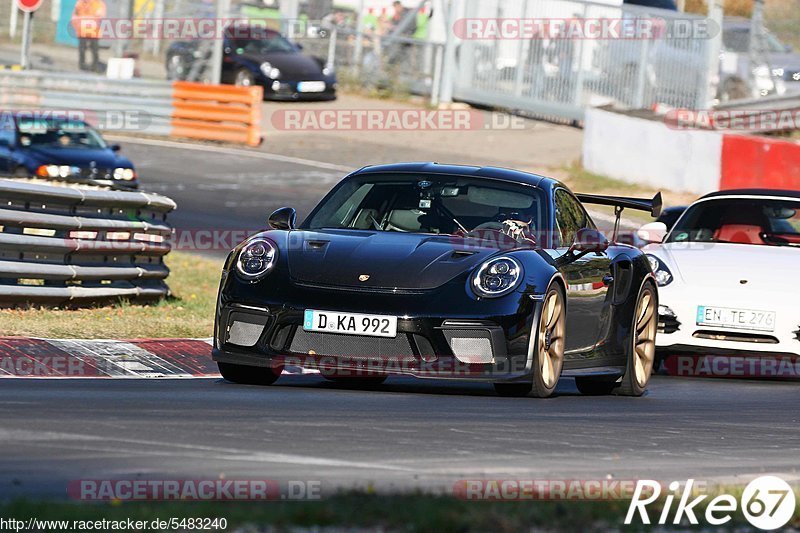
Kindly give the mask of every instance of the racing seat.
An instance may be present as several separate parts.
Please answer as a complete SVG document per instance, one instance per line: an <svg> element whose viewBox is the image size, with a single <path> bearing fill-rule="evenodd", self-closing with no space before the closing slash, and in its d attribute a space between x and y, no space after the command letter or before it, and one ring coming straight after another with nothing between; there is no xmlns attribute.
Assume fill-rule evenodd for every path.
<svg viewBox="0 0 800 533"><path fill-rule="evenodd" d="M737 205L728 207L720 218L720 224L714 233L713 237L715 241L741 244L751 244L760 245L767 244L762 236L768 227L768 222L763 213L753 207Z"/></svg>
<svg viewBox="0 0 800 533"><path fill-rule="evenodd" d="M723 242L743 244L766 244L762 237L763 229L761 226L753 224L722 224L716 231L714 235L714 240Z"/></svg>

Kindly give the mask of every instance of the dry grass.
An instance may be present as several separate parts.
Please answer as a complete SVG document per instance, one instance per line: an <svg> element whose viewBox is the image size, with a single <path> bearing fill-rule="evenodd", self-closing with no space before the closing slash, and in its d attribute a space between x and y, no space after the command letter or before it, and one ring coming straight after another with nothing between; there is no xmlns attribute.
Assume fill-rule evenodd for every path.
<svg viewBox="0 0 800 533"><path fill-rule="evenodd" d="M0 336L27 336L53 338L117 338L121 339L140 338L203 338L212 336L215 303L222 262L177 252L167 256L167 263L172 271L168 280L173 296L159 303L150 305L134 305L124 302L108 306L74 310L36 308L0 310Z"/></svg>

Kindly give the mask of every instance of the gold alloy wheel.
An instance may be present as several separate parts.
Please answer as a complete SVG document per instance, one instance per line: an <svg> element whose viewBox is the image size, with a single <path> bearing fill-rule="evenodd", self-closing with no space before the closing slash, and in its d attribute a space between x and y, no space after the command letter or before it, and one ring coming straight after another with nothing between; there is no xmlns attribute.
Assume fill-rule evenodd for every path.
<svg viewBox="0 0 800 533"><path fill-rule="evenodd" d="M548 389L554 389L561 374L564 358L565 309L562 295L558 289L552 289L548 294L544 303L539 325L538 346L538 363L542 384Z"/></svg>
<svg viewBox="0 0 800 533"><path fill-rule="evenodd" d="M633 367L635 374L636 383L642 388L646 387L651 375L655 358L655 342L657 326L656 300L651 290L644 290L637 306L634 339Z"/></svg>

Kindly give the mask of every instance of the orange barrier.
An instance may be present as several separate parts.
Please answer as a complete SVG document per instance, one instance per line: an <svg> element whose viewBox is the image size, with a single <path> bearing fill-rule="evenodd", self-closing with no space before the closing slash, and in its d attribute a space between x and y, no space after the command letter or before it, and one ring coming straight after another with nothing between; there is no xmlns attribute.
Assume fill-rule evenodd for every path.
<svg viewBox="0 0 800 533"><path fill-rule="evenodd" d="M721 181L720 186L721 190L740 188L800 189L800 144L791 141L752 136L738 135L724 135L722 147Z"/></svg>
<svg viewBox="0 0 800 533"><path fill-rule="evenodd" d="M200 83L179 81L173 83L171 130L170 136L206 140L211 140L245 144L249 146L259 146L262 141L260 128L261 124L261 106L263 98L263 87L240 87L229 85L211 85Z"/></svg>

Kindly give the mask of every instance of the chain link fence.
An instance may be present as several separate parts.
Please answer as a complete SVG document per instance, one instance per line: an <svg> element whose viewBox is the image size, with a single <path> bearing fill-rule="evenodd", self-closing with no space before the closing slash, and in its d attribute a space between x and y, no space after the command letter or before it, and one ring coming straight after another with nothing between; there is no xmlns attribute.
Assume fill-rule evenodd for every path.
<svg viewBox="0 0 800 533"><path fill-rule="evenodd" d="M585 108L609 105L630 109L648 109L660 103L670 107L704 109L713 104L716 96L724 100L774 94L800 73L773 64L754 65L752 57L770 57L743 51L733 55L726 50L721 61L715 53L720 28L706 28L712 34L698 35L695 30L708 24L708 17L628 5L615 6L595 1L567 0L454 0L455 12L447 22L441 8L429 22L440 25L439 40L412 38L408 32L358 28L358 14L351 10L339 19L327 15L302 13L296 20L282 20L279 11L254 2L232 2L227 18L254 21L283 33L337 73L341 83L373 91L421 94L438 103L440 93L452 93L455 99L490 107L498 107L567 120L582 120ZM183 39L153 37L101 41L103 55L137 57L138 74L148 78L209 81L215 39L197 39L187 54L174 52ZM654 38L571 37L550 33L519 38L473 38L458 33L458 25L468 20L555 21L617 21L622 31L640 28L646 22L658 35ZM178 20L216 18L216 2L204 0L136 0L107 3L109 18ZM68 69L77 70L74 32L69 31L72 0L47 0L34 19L34 43L50 44L52 50L68 51ZM11 31L11 1L0 3L0 40L19 39L21 19ZM772 80L771 71L780 71L786 83ZM450 57L445 39L449 36L454 52ZM755 39L769 47L770 39Z"/></svg>

